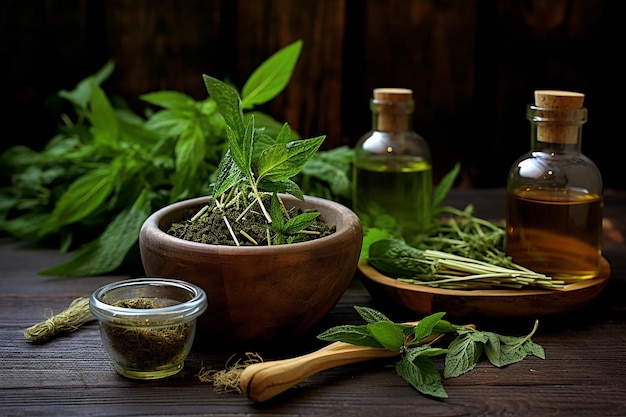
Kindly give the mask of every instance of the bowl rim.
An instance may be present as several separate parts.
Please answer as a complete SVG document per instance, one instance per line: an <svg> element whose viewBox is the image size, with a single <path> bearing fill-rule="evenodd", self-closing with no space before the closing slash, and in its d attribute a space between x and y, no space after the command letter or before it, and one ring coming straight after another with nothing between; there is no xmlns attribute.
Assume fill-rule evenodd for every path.
<svg viewBox="0 0 626 417"><path fill-rule="evenodd" d="M120 322L128 323L133 322L146 326L151 326L155 321L162 325L178 324L192 321L205 311L208 305L207 297L205 291L197 285L178 279L154 277L142 277L113 282L105 285L93 292L89 299L89 307L91 312L98 320L109 323ZM107 292L117 288L134 286L175 287L189 292L193 298L179 304L151 309L142 309L114 306L101 300Z"/></svg>
<svg viewBox="0 0 626 417"><path fill-rule="evenodd" d="M207 250L214 251L218 250L222 255L252 254L256 253L265 254L269 251L275 251L278 247L284 252L300 252L308 248L326 244L330 240L349 240L356 233L362 234L362 228L359 217L349 208L338 202L324 198L305 195L303 201L289 194L280 194L282 199L305 205L324 207L339 213L347 220L342 228L337 227L334 233L320 238L302 242L268 246L256 246L246 245L242 246L209 244L196 242L175 237L169 234L159 226L159 220L169 213L180 211L202 204L212 197L208 196L195 197L169 204L157 210L146 219L141 228L140 237L150 233L152 239L157 239L165 245L175 245L192 251ZM330 226L337 226L335 223Z"/></svg>

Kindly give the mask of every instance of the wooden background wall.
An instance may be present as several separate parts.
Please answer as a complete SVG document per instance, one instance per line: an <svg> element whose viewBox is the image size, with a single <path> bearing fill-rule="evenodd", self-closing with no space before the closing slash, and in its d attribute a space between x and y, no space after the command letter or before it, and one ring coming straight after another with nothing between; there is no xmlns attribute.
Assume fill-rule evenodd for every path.
<svg viewBox="0 0 626 417"><path fill-rule="evenodd" d="M228 77L241 87L250 73L274 51L300 38L305 42L301 56L288 89L262 110L288 122L304 136L327 134L326 148L353 144L370 128L369 100L373 88L387 86L407 87L414 89L415 109L414 128L428 140L433 152L436 179L450 170L457 160L463 163L463 186L479 187L504 186L510 164L529 148L529 126L524 107L532 101L533 89L567 89L584 92L590 118L583 130L583 152L599 165L606 187L626 188L626 180L618 147L624 142L621 100L624 92L621 63L625 39L618 0L195 0L0 0L1 91L9 109L2 112L2 149L19 142L38 148L51 138L56 121L51 117L49 97L59 90L73 88L78 81L100 69L110 57L116 61L116 71L104 87L109 94L119 94L141 111L140 94L161 89L181 90L199 99L207 96L201 77L204 73L223 79Z"/></svg>

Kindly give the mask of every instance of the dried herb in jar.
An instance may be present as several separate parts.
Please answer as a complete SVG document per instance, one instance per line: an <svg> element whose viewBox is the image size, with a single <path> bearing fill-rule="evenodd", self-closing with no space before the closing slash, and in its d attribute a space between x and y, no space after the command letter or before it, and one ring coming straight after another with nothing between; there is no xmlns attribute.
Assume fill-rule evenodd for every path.
<svg viewBox="0 0 626 417"><path fill-rule="evenodd" d="M112 349L123 358L127 367L135 367L143 369L156 368L183 361L186 353L186 345L191 327L191 323L180 324L169 326L144 328L138 327L133 323L127 323L133 327L120 323L113 325L108 323L103 325L103 329L106 333ZM151 298L136 298L117 301L114 306L127 308L144 309L159 308Z"/></svg>

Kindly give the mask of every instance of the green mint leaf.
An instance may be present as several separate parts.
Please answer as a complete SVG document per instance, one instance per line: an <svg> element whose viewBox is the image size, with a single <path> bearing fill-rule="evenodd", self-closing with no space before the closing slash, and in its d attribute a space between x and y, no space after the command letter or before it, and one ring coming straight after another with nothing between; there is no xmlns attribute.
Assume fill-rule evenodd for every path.
<svg viewBox="0 0 626 417"><path fill-rule="evenodd" d="M265 178L271 181L279 181L291 178L300 172L305 163L313 156L325 139L325 135L316 138L306 139L302 139L285 143L278 143L268 148L262 153L257 162L257 171L258 178Z"/></svg>
<svg viewBox="0 0 626 417"><path fill-rule="evenodd" d="M159 106L168 109L189 109L194 107L196 102L193 98L188 95L181 92L165 90L140 95L139 98L151 104Z"/></svg>
<svg viewBox="0 0 626 417"><path fill-rule="evenodd" d="M289 125L290 124L284 123L277 135L276 137L276 141L275 142L279 144L286 144L292 141L292 138L291 129Z"/></svg>
<svg viewBox="0 0 626 417"><path fill-rule="evenodd" d="M108 79L113 72L114 68L114 63L110 60L96 73L80 81L72 91L62 90L58 92L59 96L68 100L75 105L82 109L86 109L92 98L92 91L93 85L100 85L107 79Z"/></svg>
<svg viewBox="0 0 626 417"><path fill-rule="evenodd" d="M369 227L371 228L365 228L364 233L363 242L360 255L360 259L365 259L369 258L370 247L373 243L381 240L388 239L392 237L389 231L385 229Z"/></svg>
<svg viewBox="0 0 626 417"><path fill-rule="evenodd" d="M395 239L383 239L374 242L369 245L369 250L368 261L374 268L387 275L395 278L408 277L412 277L418 275L426 275L431 273L431 265L420 250L410 246L399 240Z"/></svg>
<svg viewBox="0 0 626 417"><path fill-rule="evenodd" d="M227 132L229 148L234 161L245 176L250 178L251 172L250 170L253 152L254 132L254 119L251 118L244 128L242 136L238 136L237 132L233 130L230 126L227 126Z"/></svg>
<svg viewBox="0 0 626 417"><path fill-rule="evenodd" d="M190 123L190 119L195 115L190 110L176 109L170 110L163 110L156 113L145 123L145 127L164 136L170 136L175 137L181 134L186 130L187 130Z"/></svg>
<svg viewBox="0 0 626 417"><path fill-rule="evenodd" d="M262 112L256 111L251 111L244 114L244 120L248 121L247 120L254 115L255 119L255 126L259 129L263 129L263 132L270 137L274 138L278 136L284 125L285 124L278 121L269 115ZM300 139L300 135L297 132L290 128L291 136L291 140ZM272 143L274 140L272 139Z"/></svg>
<svg viewBox="0 0 626 417"><path fill-rule="evenodd" d="M284 232L288 234L293 234L297 233L302 230L307 228L315 219L319 217L320 213L318 212L304 212L288 220L284 225Z"/></svg>
<svg viewBox="0 0 626 417"><path fill-rule="evenodd" d="M56 231L63 226L81 220L100 207L100 206L112 192L117 174L121 168L119 160L114 160L110 165L97 168L77 178L61 196L58 200L51 214L40 230L40 236Z"/></svg>
<svg viewBox="0 0 626 417"><path fill-rule="evenodd" d="M368 323L366 326L371 335L382 345L386 348L393 351L400 351L404 345L405 337L403 332L395 323L386 321L381 321L374 323Z"/></svg>
<svg viewBox="0 0 626 417"><path fill-rule="evenodd" d="M448 353L449 349L431 347L429 344L426 344L409 349L405 355L405 358L410 361L415 360L418 356L431 357L443 355Z"/></svg>
<svg viewBox="0 0 626 417"><path fill-rule="evenodd" d="M212 196L214 200L218 198L228 190L241 182L245 179L245 176L234 161L229 150L228 150L220 161L217 171L217 178L213 188Z"/></svg>
<svg viewBox="0 0 626 417"><path fill-rule="evenodd" d="M409 360L405 357L396 363L395 369L398 374L422 394L439 398L449 398L443 386L441 377L433 363L427 357L419 356L413 360Z"/></svg>
<svg viewBox="0 0 626 417"><path fill-rule="evenodd" d="M450 321L444 320L439 320L439 321L435 326L433 329L434 334L435 333L454 333L467 327L454 325L449 322Z"/></svg>
<svg viewBox="0 0 626 417"><path fill-rule="evenodd" d="M389 318L382 313L378 311L368 307L354 306L355 309L360 316L368 323L374 323L382 321L391 322Z"/></svg>
<svg viewBox="0 0 626 417"><path fill-rule="evenodd" d="M259 183L259 188L269 192L284 193L288 193L299 199L299 200L304 201L304 195L302 191L298 185L293 181L289 179L275 182L262 179Z"/></svg>
<svg viewBox="0 0 626 417"><path fill-rule="evenodd" d="M141 227L151 213L151 208L147 189L141 193L132 206L118 213L98 238L80 248L71 260L39 272L40 275L55 276L80 277L104 274L114 270L120 266L129 250L137 241Z"/></svg>
<svg viewBox="0 0 626 417"><path fill-rule="evenodd" d="M344 196L349 197L351 190L351 180L348 174L353 156L353 150L346 146L342 146L332 149L316 152L314 156L303 166L301 173L303 178L300 182L305 182L310 178L314 178L321 181L329 187L332 194L339 196Z"/></svg>
<svg viewBox="0 0 626 417"><path fill-rule="evenodd" d="M91 129L95 143L116 148L118 147L119 139L119 126L117 116L106 95L97 83L93 80L92 91L92 97L90 103L90 111L87 116L92 124Z"/></svg>
<svg viewBox="0 0 626 417"><path fill-rule="evenodd" d="M493 365L497 367L503 367L521 361L531 354L545 360L545 352L543 347L533 342L530 337L536 329L538 323L535 323L535 327L530 335L519 337L506 336L490 332L483 332L488 339L485 346L485 351L488 358Z"/></svg>
<svg viewBox="0 0 626 417"><path fill-rule="evenodd" d="M444 373L444 378L451 378L459 376L473 369L476 365L483 351L484 344L487 340L487 336L483 332L471 331L457 336L450 344L448 348L449 351L445 358Z"/></svg>
<svg viewBox="0 0 626 417"><path fill-rule="evenodd" d="M329 329L318 335L317 338L321 340L334 342L338 341L358 346L366 346L380 348L385 347L373 337L365 325L356 326L354 325L341 325Z"/></svg>
<svg viewBox="0 0 626 417"><path fill-rule="evenodd" d="M414 334L414 342L419 342L428 337L433 333L433 330L440 320L445 314L445 312L438 312L440 313L435 313L421 319L415 327Z"/></svg>
<svg viewBox="0 0 626 417"><path fill-rule="evenodd" d="M201 169L205 153L205 140L204 135L198 123L193 123L181 134L176 143L175 149L176 161L176 169L172 176L173 187L170 193L170 201L172 202L191 197L189 194L189 184L193 182L198 170Z"/></svg>
<svg viewBox="0 0 626 417"><path fill-rule="evenodd" d="M222 115L228 127L233 130L237 139L243 139L245 127L241 104L241 100L237 91L232 87L217 79L207 75L203 75L205 85L210 96L217 104L218 110Z"/></svg>
<svg viewBox="0 0 626 417"><path fill-rule="evenodd" d="M298 59L302 48L302 39L284 47L273 54L260 65L251 75L244 85L242 90L243 104L243 109L250 109L256 105L265 103L278 95L286 87L289 82Z"/></svg>
<svg viewBox="0 0 626 417"><path fill-rule="evenodd" d="M273 193L271 197L270 208L270 216L272 219L272 223L269 225L270 229L280 233L284 232L285 228L285 224L283 212L277 194Z"/></svg>
<svg viewBox="0 0 626 417"><path fill-rule="evenodd" d="M450 172L445 175L442 179L439 184L434 191L432 204L433 210L433 214L435 211L441 204L446 197L450 190L453 186L456 179L460 171L460 165L461 164L457 163Z"/></svg>

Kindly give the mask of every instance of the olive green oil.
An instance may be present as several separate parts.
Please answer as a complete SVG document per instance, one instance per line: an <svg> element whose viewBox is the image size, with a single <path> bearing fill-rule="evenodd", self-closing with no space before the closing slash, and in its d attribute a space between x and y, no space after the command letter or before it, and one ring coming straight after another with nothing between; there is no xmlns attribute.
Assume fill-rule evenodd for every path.
<svg viewBox="0 0 626 417"><path fill-rule="evenodd" d="M407 239L428 227L431 218L432 170L430 162L410 156L402 156L392 157L375 155L357 161L355 170L356 182L356 189L355 210L359 215L362 221L371 227L380 227L389 216L395 220L395 225Z"/></svg>

